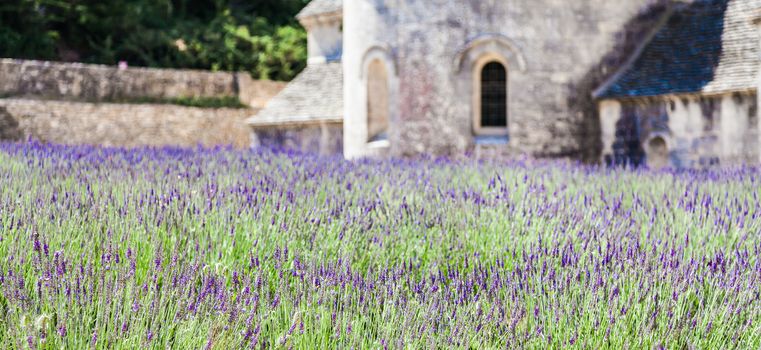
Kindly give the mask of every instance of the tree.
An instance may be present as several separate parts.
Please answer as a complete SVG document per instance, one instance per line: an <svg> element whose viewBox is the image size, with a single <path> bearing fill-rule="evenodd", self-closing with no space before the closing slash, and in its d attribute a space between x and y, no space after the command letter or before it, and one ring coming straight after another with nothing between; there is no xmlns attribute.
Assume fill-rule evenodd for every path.
<svg viewBox="0 0 761 350"><path fill-rule="evenodd" d="M254 77L282 80L289 80L304 67L306 59L306 35L293 17L309 0L44 0L5 0L0 7L0 55L7 57L77 61L92 63L113 64L123 60L137 66L208 69L216 70L249 71Z"/></svg>

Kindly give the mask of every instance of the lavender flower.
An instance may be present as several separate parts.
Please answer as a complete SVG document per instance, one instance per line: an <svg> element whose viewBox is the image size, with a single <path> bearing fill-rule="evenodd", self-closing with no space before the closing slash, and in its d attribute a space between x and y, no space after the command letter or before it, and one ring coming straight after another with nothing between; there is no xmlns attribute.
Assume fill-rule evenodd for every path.
<svg viewBox="0 0 761 350"><path fill-rule="evenodd" d="M530 160L488 161L437 159L347 161L277 150L149 148L124 149L30 144L0 144L0 256L0 324L0 348L66 346L88 340L92 348L130 348L167 340L209 348L269 348L319 344L332 348L445 348L475 346L486 348L602 348L632 343L652 347L761 348L761 336L754 321L761 315L759 282L761 237L756 233L761 215L761 198L757 195L759 168L647 173Z"/></svg>

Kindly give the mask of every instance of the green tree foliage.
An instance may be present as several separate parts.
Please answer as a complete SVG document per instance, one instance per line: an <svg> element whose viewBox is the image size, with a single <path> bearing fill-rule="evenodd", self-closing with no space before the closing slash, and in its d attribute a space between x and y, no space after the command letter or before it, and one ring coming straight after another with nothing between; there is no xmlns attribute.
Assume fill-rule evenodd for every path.
<svg viewBox="0 0 761 350"><path fill-rule="evenodd" d="M186 68L237 71L249 71L256 78L279 80L289 80L304 67L306 59L306 34L294 19L295 15L309 0L1 0L0 5L0 56L31 59L57 60L109 64L125 61L135 66Z"/></svg>

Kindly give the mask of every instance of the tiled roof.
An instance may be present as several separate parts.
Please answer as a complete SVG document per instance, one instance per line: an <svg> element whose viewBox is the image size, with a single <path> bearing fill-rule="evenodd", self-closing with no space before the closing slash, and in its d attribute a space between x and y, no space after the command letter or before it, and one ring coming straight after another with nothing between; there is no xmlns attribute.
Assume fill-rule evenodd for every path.
<svg viewBox="0 0 761 350"><path fill-rule="evenodd" d="M322 14L336 12L342 10L343 6L342 4L342 0L312 0L297 16L297 18L303 18Z"/></svg>
<svg viewBox="0 0 761 350"><path fill-rule="evenodd" d="M343 76L342 65L339 61L330 63L316 64L310 65L283 90L269 102L261 112L246 121L253 126L260 126L307 123L322 121L343 121Z"/></svg>
<svg viewBox="0 0 761 350"><path fill-rule="evenodd" d="M759 53L757 33L752 21L755 10L761 6L761 0L695 0L674 12L664 25L654 36L631 66L611 84L598 93L599 98L613 98L639 97L686 93L720 93L755 89L757 74L759 70Z"/></svg>

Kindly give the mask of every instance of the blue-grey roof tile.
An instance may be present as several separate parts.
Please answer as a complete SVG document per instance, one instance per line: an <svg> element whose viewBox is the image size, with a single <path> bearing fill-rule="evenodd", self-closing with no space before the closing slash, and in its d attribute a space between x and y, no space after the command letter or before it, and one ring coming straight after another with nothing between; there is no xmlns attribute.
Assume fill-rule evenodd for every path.
<svg viewBox="0 0 761 350"><path fill-rule="evenodd" d="M761 5L761 0L695 0L674 12L664 25L655 35L631 66L615 81L598 95L602 98L618 98L655 96L669 94L696 93L717 93L755 89L759 63L759 51L756 29L752 23L753 12Z"/></svg>

